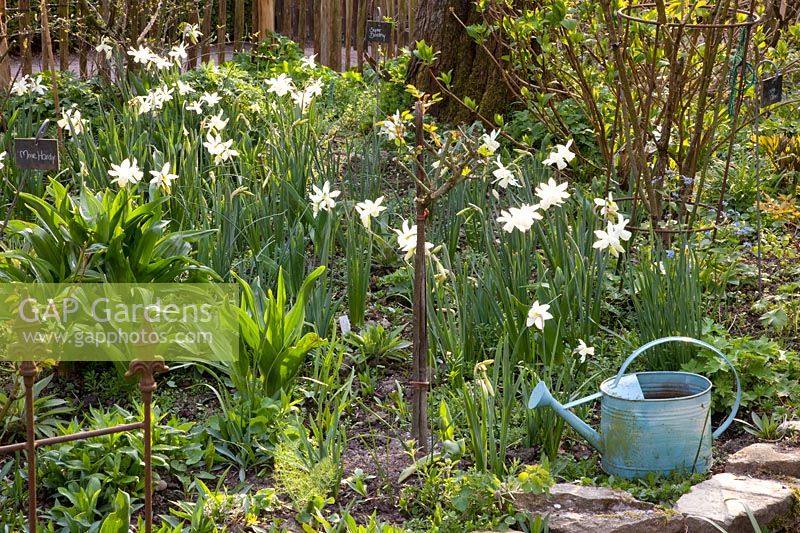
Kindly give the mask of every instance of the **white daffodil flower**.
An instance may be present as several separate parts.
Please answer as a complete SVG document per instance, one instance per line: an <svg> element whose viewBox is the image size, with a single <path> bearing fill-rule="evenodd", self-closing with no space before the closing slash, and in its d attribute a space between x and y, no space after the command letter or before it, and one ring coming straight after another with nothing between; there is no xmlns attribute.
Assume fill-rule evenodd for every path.
<svg viewBox="0 0 800 533"><path fill-rule="evenodd" d="M553 318L553 315L548 312L550 307L550 304L540 304L537 299L532 305L528 312L526 323L528 328L534 326L540 330L544 330L544 323L548 320Z"/></svg>
<svg viewBox="0 0 800 533"><path fill-rule="evenodd" d="M29 94L29 75L25 75L13 83L11 89L11 93L18 96L24 96Z"/></svg>
<svg viewBox="0 0 800 533"><path fill-rule="evenodd" d="M395 112L396 113L380 123L380 134L384 135L391 141L402 141L405 133L405 125L399 110Z"/></svg>
<svg viewBox="0 0 800 533"><path fill-rule="evenodd" d="M600 209L601 216L602 215L608 219L612 219L616 217L619 213L619 209L618 204L614 201L613 197L613 193L609 192L609 195L607 199L597 198L594 199L594 204L602 209Z"/></svg>
<svg viewBox="0 0 800 533"><path fill-rule="evenodd" d="M379 196L374 202L371 200L366 200L355 205L355 209L359 214L362 223L366 228L370 228L371 219L379 216L381 212L387 208L382 205L385 196Z"/></svg>
<svg viewBox="0 0 800 533"><path fill-rule="evenodd" d="M186 24L183 29L183 33L184 37L188 39L192 44L197 44L199 40L203 35L199 28L199 24Z"/></svg>
<svg viewBox="0 0 800 533"><path fill-rule="evenodd" d="M148 94L155 109L162 109L164 105L171 100L173 95L174 89L165 85L163 85L151 91Z"/></svg>
<svg viewBox="0 0 800 533"><path fill-rule="evenodd" d="M139 168L135 157L132 161L127 158L118 165L112 164L108 174L113 177L112 182L116 184L121 188L125 187L129 184L136 184L140 182L143 176L143 172Z"/></svg>
<svg viewBox="0 0 800 533"><path fill-rule="evenodd" d="M300 61L302 66L307 69L314 70L317 66L315 59L318 54L314 54L310 56L304 56Z"/></svg>
<svg viewBox="0 0 800 533"><path fill-rule="evenodd" d="M609 221L606 230L596 230L595 233L597 240L592 247L602 250L608 249L613 257L618 257L620 253L624 253L624 249L622 245L622 241L628 241L631 237L631 232L625 229L629 220L625 219L622 214L618 214L618 221L616 224Z"/></svg>
<svg viewBox="0 0 800 533"><path fill-rule="evenodd" d="M575 154L569 149L573 141L570 139L565 145L557 144L555 151L550 152L549 157L543 161L543 164L548 165L555 165L559 170L563 170L575 157Z"/></svg>
<svg viewBox="0 0 800 533"><path fill-rule="evenodd" d="M85 131L86 120L82 118L80 110L74 107L66 110L62 114L62 118L57 121L58 126L63 129L68 129L72 136L79 135Z"/></svg>
<svg viewBox="0 0 800 533"><path fill-rule="evenodd" d="M330 190L330 181L325 181L321 189L315 185L312 185L312 192L309 193L309 199L312 204L313 216L316 217L321 209L329 213L336 205L335 199L342 193L340 191Z"/></svg>
<svg viewBox="0 0 800 533"><path fill-rule="evenodd" d="M212 107L216 105L221 101L221 97L219 96L217 92L211 93L207 92L200 96L200 100L204 101L207 105Z"/></svg>
<svg viewBox="0 0 800 533"><path fill-rule="evenodd" d="M149 183L155 185L165 190L168 194L171 190L171 183L179 177L171 171L171 167L170 163L165 163L161 169L157 171L150 171L151 176L153 176Z"/></svg>
<svg viewBox="0 0 800 533"><path fill-rule="evenodd" d="M502 210L501 215L497 219L498 223L503 224L503 230L511 234L515 229L525 233L530 229L536 220L543 220L542 215L538 212L539 206L535 204L534 205L524 204L519 207L512 207L507 210Z"/></svg>
<svg viewBox="0 0 800 533"><path fill-rule="evenodd" d="M153 54L150 59L150 65L155 66L159 70L169 69L173 66L173 62L169 59L165 57L160 56L157 54Z"/></svg>
<svg viewBox="0 0 800 533"><path fill-rule="evenodd" d="M128 55L130 55L135 63L138 63L144 65L148 65L154 55L150 48L143 45L136 49L132 48L127 51Z"/></svg>
<svg viewBox="0 0 800 533"><path fill-rule="evenodd" d="M568 183L557 184L553 178L550 178L547 183L540 184L536 187L535 192L536 196L541 200L539 204L542 210L546 210L553 206L560 206L570 196L567 191Z"/></svg>
<svg viewBox="0 0 800 533"><path fill-rule="evenodd" d="M494 130L489 133L485 133L481 136L481 140L483 144L479 147L479 153L485 157L491 157L496 151L499 147L500 143L496 140L499 135L499 130Z"/></svg>
<svg viewBox="0 0 800 533"><path fill-rule="evenodd" d="M215 164L219 164L232 158L239 155L238 151L231 148L234 139L230 139L227 141L223 141L220 135L214 135L209 131L204 144L210 155L213 155Z"/></svg>
<svg viewBox="0 0 800 533"><path fill-rule="evenodd" d="M509 185L519 187L520 185L513 172L509 168L504 166L498 155L495 161L496 168L492 174L496 179L492 182L502 188L507 189Z"/></svg>
<svg viewBox="0 0 800 533"><path fill-rule="evenodd" d="M219 111L219 113L206 118L204 122L204 126L212 132L221 133L227 125L230 119L223 118L223 111Z"/></svg>
<svg viewBox="0 0 800 533"><path fill-rule="evenodd" d="M181 64L183 60L187 59L188 55L185 43L181 42L180 44L173 46L171 50L168 52L168 56L177 64Z"/></svg>
<svg viewBox="0 0 800 533"><path fill-rule="evenodd" d="M43 78L41 75L37 75L36 77L29 82L29 86L28 88L30 93L33 94L43 95L47 91L47 87L43 83Z"/></svg>
<svg viewBox="0 0 800 533"><path fill-rule="evenodd" d="M595 352L595 348L593 347L587 346L583 339L579 339L579 345L575 348L573 352L579 355L581 363L585 363L588 356L594 356Z"/></svg>
<svg viewBox="0 0 800 533"><path fill-rule="evenodd" d="M199 115L203 114L203 100L197 100L197 101L185 104L185 109L188 111L192 111Z"/></svg>
<svg viewBox="0 0 800 533"><path fill-rule="evenodd" d="M267 92L276 94L278 97L282 97L296 90L292 79L284 73L282 73L276 77L269 79L265 82L268 86Z"/></svg>
<svg viewBox="0 0 800 533"><path fill-rule="evenodd" d="M179 95L184 96L195 92L194 88L191 85L180 80L177 80L176 85Z"/></svg>
<svg viewBox="0 0 800 533"><path fill-rule="evenodd" d="M96 52L105 56L106 60L110 60L112 58L113 50L112 43L108 37L103 37L99 45L95 47Z"/></svg>
<svg viewBox="0 0 800 533"><path fill-rule="evenodd" d="M408 220L404 220L401 229L395 229L393 230L397 235L398 248L405 253L404 259L409 260L415 254L417 237L417 225L410 226ZM433 248L433 244L426 241L425 246L426 254L430 252Z"/></svg>

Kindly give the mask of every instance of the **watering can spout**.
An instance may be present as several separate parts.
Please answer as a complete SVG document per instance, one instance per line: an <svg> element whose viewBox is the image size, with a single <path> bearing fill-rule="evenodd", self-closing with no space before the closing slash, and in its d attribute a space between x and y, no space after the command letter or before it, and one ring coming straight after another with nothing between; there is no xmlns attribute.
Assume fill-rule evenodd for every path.
<svg viewBox="0 0 800 533"><path fill-rule="evenodd" d="M599 433L592 428L572 412L565 406L555 400L544 382L540 381L535 387L531 394L528 403L528 408L533 409L548 406L552 409L589 442L589 444L601 453L603 453L602 439ZM571 406L577 405L593 398L591 396L568 404Z"/></svg>

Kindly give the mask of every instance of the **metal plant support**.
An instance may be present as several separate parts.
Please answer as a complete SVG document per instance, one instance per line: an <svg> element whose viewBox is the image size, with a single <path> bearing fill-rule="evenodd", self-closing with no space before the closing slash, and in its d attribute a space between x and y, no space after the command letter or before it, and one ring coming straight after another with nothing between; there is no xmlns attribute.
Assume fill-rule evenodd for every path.
<svg viewBox="0 0 800 533"><path fill-rule="evenodd" d="M676 14L668 15L663 0L629 4L614 12L611 1L603 0L604 17L609 26L613 63L619 73L617 93L624 133L624 145L632 196L623 199L631 202L631 220L634 230L655 232L667 240L673 235L716 229L722 220L735 139L741 121L740 112L748 85L748 60L754 28L761 22L752 5L746 9L729 0L720 0L699 10L690 5ZM726 153L718 198L703 200L707 181L707 160L718 150ZM697 228L698 212L702 208L715 212L713 227ZM630 52L638 47L648 50L643 61L634 60ZM636 215L643 208L649 214L647 218ZM729 127L723 127L723 115L729 118Z"/></svg>
<svg viewBox="0 0 800 533"><path fill-rule="evenodd" d="M0 455L25 450L27 454L28 480L28 530L32 532L36 531L37 518L36 475L36 449L43 446L92 438L110 434L139 430L143 430L145 479L144 488L144 507L145 533L151 533L153 524L152 491L152 404L153 394L156 389L155 374L167 371L168 367L160 360L135 360L130 363L126 377L139 376L139 389L142 396L144 416L141 422L119 425L111 427L40 439L35 438L34 396L33 387L38 370L36 364L31 361L22 362L18 371L23 378L25 390L26 442L0 446Z"/></svg>
<svg viewBox="0 0 800 533"><path fill-rule="evenodd" d="M754 70L757 94L753 101L754 110L755 160L756 182L756 245L758 280L758 290L760 295L763 291L762 229L762 201L761 178L760 141L760 116L762 112L762 107L768 107L781 102L783 98L783 77L782 73L775 63L769 60L762 60L756 66ZM759 73L762 65L770 65L774 71L772 76L768 78L761 78Z"/></svg>

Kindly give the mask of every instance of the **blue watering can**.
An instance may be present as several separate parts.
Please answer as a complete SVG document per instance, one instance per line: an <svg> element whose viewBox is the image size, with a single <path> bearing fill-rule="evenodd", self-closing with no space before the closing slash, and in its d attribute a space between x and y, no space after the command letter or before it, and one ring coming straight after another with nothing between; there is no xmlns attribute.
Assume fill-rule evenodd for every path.
<svg viewBox="0 0 800 533"><path fill-rule="evenodd" d="M544 382L539 382L533 390L528 403L529 408L550 407L602 454L602 468L606 473L625 478L645 477L649 472L657 472L665 475L675 471L703 473L710 467L712 459L712 437L716 438L729 427L737 413L741 397L739 377L733 364L717 349L705 342L690 337L666 337L649 342L637 349L626 359L615 378L606 379L600 386L600 392L563 405L554 399ZM706 348L725 360L732 369L736 382L736 398L730 414L715 431L710 428L711 381L697 374L671 371L641 372L625 375L625 371L634 359L648 349L668 342L685 342ZM601 398L601 429L598 433L568 409Z"/></svg>

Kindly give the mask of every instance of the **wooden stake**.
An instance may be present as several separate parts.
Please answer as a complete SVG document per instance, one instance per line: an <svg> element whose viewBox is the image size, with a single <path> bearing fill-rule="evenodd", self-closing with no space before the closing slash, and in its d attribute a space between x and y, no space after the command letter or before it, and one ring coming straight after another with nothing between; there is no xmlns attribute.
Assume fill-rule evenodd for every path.
<svg viewBox="0 0 800 533"><path fill-rule="evenodd" d="M205 0L203 14L202 27L201 31L203 35L202 37L201 58L201 62L209 62L211 57L210 36L211 38L211 16L213 5L213 0Z"/></svg>
<svg viewBox="0 0 800 533"><path fill-rule="evenodd" d="M70 19L69 0L59 0L58 5L59 40L59 49L60 67L61 71L69 71L69 27Z"/></svg>
<svg viewBox="0 0 800 533"><path fill-rule="evenodd" d="M227 4L228 0L219 0L219 4L217 26L217 63L220 64L225 61L226 53L227 13Z"/></svg>
<svg viewBox="0 0 800 533"><path fill-rule="evenodd" d="M250 41L254 44L256 39L256 35L258 31L259 25L259 0L251 0L251 15L250 22L251 20L250 31Z"/></svg>
<svg viewBox="0 0 800 533"><path fill-rule="evenodd" d="M234 50L237 52L241 51L243 47L244 25L244 0L235 0L234 7Z"/></svg>
<svg viewBox="0 0 800 533"><path fill-rule="evenodd" d="M331 0L315 0L318 4L320 8L315 19L315 26L319 26L319 59L322 64L331 67L331 26L330 22L332 17L331 8Z"/></svg>
<svg viewBox="0 0 800 533"><path fill-rule="evenodd" d="M80 39L78 49L79 68L80 76L85 79L88 75L88 59L87 48L83 39ZM78 0L78 19L84 21L87 19L89 12L88 8L86 4L86 0Z"/></svg>
<svg viewBox="0 0 800 533"><path fill-rule="evenodd" d="M349 70L351 63L351 43L352 21L352 0L345 0L345 26L344 30L345 36L345 70Z"/></svg>
<svg viewBox="0 0 800 533"><path fill-rule="evenodd" d="M356 45L358 66L359 70L363 69L365 46L365 37L366 39L365 31L367 7L367 1L359 1L357 4L356 38Z"/></svg>
<svg viewBox="0 0 800 533"><path fill-rule="evenodd" d="M281 33L289 38L293 38L292 31L292 9L291 0L283 0L281 20Z"/></svg>
<svg viewBox="0 0 800 533"><path fill-rule="evenodd" d="M331 40L330 47L330 67L337 71L341 71L342 67L342 28L341 5L340 0L330 0L332 5L330 22L330 36Z"/></svg>
<svg viewBox="0 0 800 533"><path fill-rule="evenodd" d="M321 20L324 20L322 16L324 5L328 0L311 0L313 8L312 13L311 22L313 26L314 40L314 51L320 63L327 65L327 55L323 55L322 38L322 33L323 33ZM323 11L328 14L327 8Z"/></svg>
<svg viewBox="0 0 800 533"><path fill-rule="evenodd" d="M298 23L299 29L298 42L304 51L307 41L308 34L307 27L307 22L308 0L300 0L299 11L299 19Z"/></svg>
<svg viewBox="0 0 800 533"><path fill-rule="evenodd" d="M31 34L30 27L31 22L30 11L30 0L20 0L19 5L20 16L19 23L19 31L21 38L20 45L22 56L22 73L29 76L32 72Z"/></svg>
<svg viewBox="0 0 800 533"><path fill-rule="evenodd" d="M8 42L7 35L6 12L6 0L0 0L0 89L7 89L11 83L10 62L8 56Z"/></svg>
<svg viewBox="0 0 800 533"><path fill-rule="evenodd" d="M413 307L413 362L411 386L412 390L412 434L423 453L428 451L429 434L427 407L427 395L430 386L428 364L427 313L426 262L426 245L425 225L428 214L427 206L422 200L426 193L420 184L425 182L423 150L424 141L423 132L423 110L421 102L417 102L415 108L415 138L417 154L416 171L417 178L416 217L417 231L414 264Z"/></svg>

